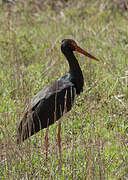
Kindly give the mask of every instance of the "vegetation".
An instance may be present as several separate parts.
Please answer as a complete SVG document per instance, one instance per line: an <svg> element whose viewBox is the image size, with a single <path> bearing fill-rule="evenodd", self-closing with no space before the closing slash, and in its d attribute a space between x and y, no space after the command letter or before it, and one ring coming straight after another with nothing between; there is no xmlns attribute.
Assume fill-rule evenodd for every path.
<svg viewBox="0 0 128 180"><path fill-rule="evenodd" d="M128 60L128 12L126 10L128 6L120 6L121 1L92 0L56 1L56 4L49 1L34 1L30 0L26 1L22 1L12 3L4 3L0 5L0 83L1 81L0 93L0 179L74 179L101 180L105 179L114 180L118 179L122 180L128 178ZM78 42L81 47L100 59L100 62L95 62L76 53L85 78L84 92L77 98L75 105L70 113L66 114L62 119L62 163L59 159L59 155L57 143L57 132L58 122L51 126L49 132L49 138L48 161L45 163L45 149L44 140L46 129L43 130L24 142L21 146L16 145L16 132L20 121L23 116L25 108L32 97L40 90L45 87L68 71L67 63L60 50L60 41L65 38L71 38Z"/></svg>

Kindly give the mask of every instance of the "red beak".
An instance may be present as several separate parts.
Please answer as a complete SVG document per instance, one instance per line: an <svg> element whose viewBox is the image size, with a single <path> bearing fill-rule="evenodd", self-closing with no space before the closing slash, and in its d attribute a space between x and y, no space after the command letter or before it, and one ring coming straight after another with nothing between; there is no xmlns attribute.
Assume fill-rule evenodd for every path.
<svg viewBox="0 0 128 180"><path fill-rule="evenodd" d="M99 61L99 59L98 59L87 52L83 50L83 49L78 46L75 47L75 51L76 51L88 57L97 61Z"/></svg>

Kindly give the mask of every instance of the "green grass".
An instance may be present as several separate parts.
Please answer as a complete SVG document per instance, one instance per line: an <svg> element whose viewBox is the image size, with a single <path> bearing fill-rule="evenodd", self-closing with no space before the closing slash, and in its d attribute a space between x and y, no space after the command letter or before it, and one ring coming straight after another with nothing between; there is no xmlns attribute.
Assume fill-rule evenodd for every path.
<svg viewBox="0 0 128 180"><path fill-rule="evenodd" d="M113 1L107 4L105 0L99 1L75 1L62 4L61 8L54 7L53 4L47 4L41 9L37 7L34 1L20 2L13 5L3 4L0 7L0 83L1 81L0 93L0 179L71 179L85 179L89 180L93 179L100 180L98 179L114 180L119 179L123 180L128 178L128 88L126 72L128 69L128 22L128 15L127 11L121 10L115 6ZM50 126L49 135L49 148L47 165L45 162L45 149L44 140L46 129L43 130L26 141L19 147L15 142L17 128L23 116L26 105L35 94L68 71L67 61L60 51L60 41L65 38L73 38L81 47L100 59L100 62L95 62L75 52L79 62L85 78L84 92L78 97L72 110L62 118L62 161L60 166L58 146L57 145L57 134L58 122Z"/></svg>

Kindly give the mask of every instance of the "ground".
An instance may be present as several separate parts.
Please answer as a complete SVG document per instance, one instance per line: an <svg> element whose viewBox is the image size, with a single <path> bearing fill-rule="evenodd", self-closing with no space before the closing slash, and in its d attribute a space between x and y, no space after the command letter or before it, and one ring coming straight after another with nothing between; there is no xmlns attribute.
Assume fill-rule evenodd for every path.
<svg viewBox="0 0 128 180"><path fill-rule="evenodd" d="M128 79L128 23L127 1L116 0L110 1L101 0L59 1L39 1L26 1L22 0L8 3L3 2L0 6L0 80L1 84L0 91L0 174L0 179L85 179L89 180L94 179L120 180L128 178ZM77 53L75 53L84 75L84 91L76 100L75 104L72 110L61 119L62 125L62 161L60 161L57 140L57 134L58 122L51 126L50 125L49 134L48 161L45 160L45 149L44 140L46 129L43 130L24 142L20 147L16 143L16 134L19 123L22 118L27 104L35 94L63 75L68 71L68 67L67 62L60 50L60 41L65 38L71 38L75 40L79 46L98 58L100 62L95 62Z"/></svg>

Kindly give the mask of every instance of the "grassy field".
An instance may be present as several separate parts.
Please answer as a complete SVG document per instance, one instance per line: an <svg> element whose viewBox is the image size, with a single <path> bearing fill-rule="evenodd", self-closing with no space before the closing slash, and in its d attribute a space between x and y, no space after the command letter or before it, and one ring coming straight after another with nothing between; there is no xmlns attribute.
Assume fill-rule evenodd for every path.
<svg viewBox="0 0 128 180"><path fill-rule="evenodd" d="M90 180L123 180L128 179L128 13L125 6L120 5L117 1L93 0L56 1L56 3L45 2L28 0L27 2L22 0L11 4L0 4L0 101L0 179L47 179ZM61 119L62 123L62 162L60 162L57 141L57 136L58 122L50 126L49 135L48 162L45 162L45 151L44 138L46 129L43 130L24 142L21 146L16 145L16 132L26 106L30 100L36 93L67 72L68 68L67 62L60 50L60 41L65 38L73 38L78 44L78 45L101 60L99 62L95 62L77 53L76 54L83 72L85 81L83 93L78 97L72 110Z"/></svg>

